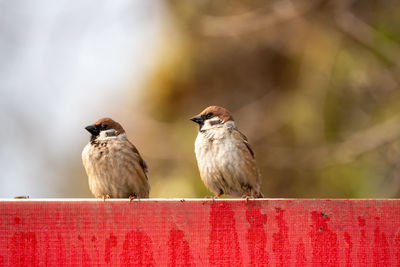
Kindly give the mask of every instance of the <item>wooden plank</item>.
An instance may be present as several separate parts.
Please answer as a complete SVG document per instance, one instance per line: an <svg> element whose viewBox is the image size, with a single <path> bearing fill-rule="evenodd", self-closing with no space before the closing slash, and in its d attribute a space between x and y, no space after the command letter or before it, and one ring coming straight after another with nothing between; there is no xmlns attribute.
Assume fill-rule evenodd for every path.
<svg viewBox="0 0 400 267"><path fill-rule="evenodd" d="M33 200L13 201L0 201L0 266L186 266L389 266L400 266L400 200L325 200L269 199L267 200L184 200L142 200L130 202L126 200L88 201L84 200L38 201Z"/></svg>

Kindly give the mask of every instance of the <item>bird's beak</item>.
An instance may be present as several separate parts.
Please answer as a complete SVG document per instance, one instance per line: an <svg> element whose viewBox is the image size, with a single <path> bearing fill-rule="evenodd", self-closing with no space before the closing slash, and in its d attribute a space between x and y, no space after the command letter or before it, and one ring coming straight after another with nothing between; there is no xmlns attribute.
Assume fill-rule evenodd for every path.
<svg viewBox="0 0 400 267"><path fill-rule="evenodd" d="M202 117L203 116L197 115L190 118L190 120L194 122L199 124L199 125L203 124L204 120Z"/></svg>
<svg viewBox="0 0 400 267"><path fill-rule="evenodd" d="M97 129L99 128L93 125L90 125L84 128L93 135L95 136L99 135L100 131L101 130Z"/></svg>

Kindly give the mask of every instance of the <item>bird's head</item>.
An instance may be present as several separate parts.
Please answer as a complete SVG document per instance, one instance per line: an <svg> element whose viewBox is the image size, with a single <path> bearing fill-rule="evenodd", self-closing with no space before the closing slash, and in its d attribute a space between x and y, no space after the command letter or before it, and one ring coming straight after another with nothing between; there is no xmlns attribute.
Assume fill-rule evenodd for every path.
<svg viewBox="0 0 400 267"><path fill-rule="evenodd" d="M195 123L199 124L199 130L204 130L219 126L227 123L232 124L233 127L234 125L234 120L230 112L226 109L222 107L216 106L210 106L205 109L199 114L190 118Z"/></svg>
<svg viewBox="0 0 400 267"><path fill-rule="evenodd" d="M119 136L126 133L125 132L125 131L119 123L115 121L110 118L102 118L93 124L86 127L85 128L92 136L91 140L98 138L103 138Z"/></svg>

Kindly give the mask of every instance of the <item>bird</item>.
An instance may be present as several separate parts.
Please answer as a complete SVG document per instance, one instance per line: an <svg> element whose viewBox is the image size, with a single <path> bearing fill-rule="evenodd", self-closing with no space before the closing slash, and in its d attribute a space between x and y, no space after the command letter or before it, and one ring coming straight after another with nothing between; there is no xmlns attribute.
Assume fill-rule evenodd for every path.
<svg viewBox="0 0 400 267"><path fill-rule="evenodd" d="M91 135L89 143L84 148L82 152L82 161L88 177L89 186L90 190L95 197L102 198L130 198L131 200L135 198L149 198L150 187L147 175L148 171L148 167L137 149L128 139L124 129L119 123L109 118L103 118L85 128Z"/></svg>
<svg viewBox="0 0 400 267"><path fill-rule="evenodd" d="M190 118L190 120L198 124L199 128L198 134L195 143L195 153L201 178L205 185L217 198L224 194L234 197L251 198L262 198L263 196L260 190L261 182L261 178L259 170L256 165L254 153L250 146L247 137L239 131L231 114L227 109L219 106L209 106L199 114Z"/></svg>

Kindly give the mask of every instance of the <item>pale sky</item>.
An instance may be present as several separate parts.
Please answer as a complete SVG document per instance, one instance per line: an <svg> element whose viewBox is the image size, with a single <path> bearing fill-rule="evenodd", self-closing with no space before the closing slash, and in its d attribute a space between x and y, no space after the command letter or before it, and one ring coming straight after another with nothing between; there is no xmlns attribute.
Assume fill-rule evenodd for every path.
<svg viewBox="0 0 400 267"><path fill-rule="evenodd" d="M160 1L127 0L105 1L84 0L80 1L59 0L55 1L0 1L0 120L2 127L0 134L0 198L21 195L29 195L33 197L63 197L68 195L64 189L68 185L68 181L59 178L61 173L73 163L68 161L80 162L80 152L87 141L88 135L82 128L92 122L99 116L110 115L105 113L122 103L127 90L140 89L140 84L150 65L161 40L160 33L165 15Z"/></svg>

